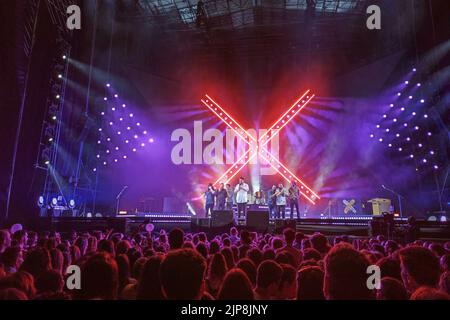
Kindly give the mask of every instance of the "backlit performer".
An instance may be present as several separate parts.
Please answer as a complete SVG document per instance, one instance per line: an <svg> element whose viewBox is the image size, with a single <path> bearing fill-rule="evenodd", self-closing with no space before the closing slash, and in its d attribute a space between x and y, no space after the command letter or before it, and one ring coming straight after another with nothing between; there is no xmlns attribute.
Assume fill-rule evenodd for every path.
<svg viewBox="0 0 450 320"><path fill-rule="evenodd" d="M215 194L216 192L214 188L212 183L211 182L208 186L207 191L204 193L205 197L205 216L207 217L211 214L213 209L214 209L215 199Z"/></svg>
<svg viewBox="0 0 450 320"><path fill-rule="evenodd" d="M246 213L246 205L248 201L248 196L249 188L248 184L246 184L243 177L239 177L239 183L235 188L237 208L238 210L238 218L242 217L241 216L241 212L245 217Z"/></svg>
<svg viewBox="0 0 450 320"><path fill-rule="evenodd" d="M290 188L288 189L290 210L290 218L294 220L294 207L295 207L297 214L297 219L300 219L299 203L300 195L300 190L297 185L295 181L292 181Z"/></svg>

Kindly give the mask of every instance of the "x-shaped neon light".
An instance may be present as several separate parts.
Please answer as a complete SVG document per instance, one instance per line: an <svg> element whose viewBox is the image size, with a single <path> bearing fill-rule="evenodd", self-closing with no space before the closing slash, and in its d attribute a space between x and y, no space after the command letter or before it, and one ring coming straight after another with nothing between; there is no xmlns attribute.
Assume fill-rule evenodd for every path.
<svg viewBox="0 0 450 320"><path fill-rule="evenodd" d="M251 147L233 163L234 164L219 177L214 184L215 185L221 182L227 183L230 181L257 156L262 158L279 174L287 181L296 180L300 185L300 193L314 205L316 199L320 199L319 195L311 189L290 170L274 156L268 151L266 147L271 140L297 115L303 110L315 96L308 89L260 138L258 140L247 132L232 116L207 94L201 102L219 118L224 123L235 132L235 134ZM256 144L256 149L255 151L252 144Z"/></svg>

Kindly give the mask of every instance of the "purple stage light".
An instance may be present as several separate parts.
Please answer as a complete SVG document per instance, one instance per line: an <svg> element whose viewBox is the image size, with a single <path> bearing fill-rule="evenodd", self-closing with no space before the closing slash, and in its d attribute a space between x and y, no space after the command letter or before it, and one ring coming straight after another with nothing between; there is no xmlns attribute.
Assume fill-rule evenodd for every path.
<svg viewBox="0 0 450 320"><path fill-rule="evenodd" d="M415 68L413 68L412 71L415 72L418 70Z"/></svg>
<svg viewBox="0 0 450 320"><path fill-rule="evenodd" d="M150 143L154 143L154 139L152 138L150 138L149 141Z"/></svg>
<svg viewBox="0 0 450 320"><path fill-rule="evenodd" d="M138 135L134 135L134 139L138 139Z"/></svg>
<svg viewBox="0 0 450 320"><path fill-rule="evenodd" d="M138 121L138 123L136 123L136 126L140 126L141 125Z"/></svg>
<svg viewBox="0 0 450 320"><path fill-rule="evenodd" d="M114 162L117 163L118 161L118 159L114 159Z"/></svg>
<svg viewBox="0 0 450 320"><path fill-rule="evenodd" d="M436 170L440 168L436 165L434 165L434 169Z"/></svg>
<svg viewBox="0 0 450 320"><path fill-rule="evenodd" d="M116 108L114 107L111 108L112 111L116 111Z"/></svg>
<svg viewBox="0 0 450 320"><path fill-rule="evenodd" d="M391 148L392 146L391 142L390 144L387 145Z"/></svg>
<svg viewBox="0 0 450 320"><path fill-rule="evenodd" d="M427 133L428 136L432 136L432 133L430 132Z"/></svg>
<svg viewBox="0 0 450 320"><path fill-rule="evenodd" d="M135 148L133 148L132 151L135 152L138 150Z"/></svg>
<svg viewBox="0 0 450 320"><path fill-rule="evenodd" d="M125 155L124 154L123 159L127 159L127 156Z"/></svg>
<svg viewBox="0 0 450 320"><path fill-rule="evenodd" d="M393 108L394 106L394 104L390 104L390 108Z"/></svg>
<svg viewBox="0 0 450 320"><path fill-rule="evenodd" d="M409 157L412 159L414 158L414 155L412 154L411 153Z"/></svg>
<svg viewBox="0 0 450 320"><path fill-rule="evenodd" d="M101 115L104 116L105 114L105 112L101 112Z"/></svg>
<svg viewBox="0 0 450 320"><path fill-rule="evenodd" d="M112 126L113 124L113 122L109 122L109 125Z"/></svg>
<svg viewBox="0 0 450 320"><path fill-rule="evenodd" d="M399 110L404 111L406 109L403 107Z"/></svg>
<svg viewBox="0 0 450 320"><path fill-rule="evenodd" d="M383 114L383 118L387 118L387 115L385 114Z"/></svg>
<svg viewBox="0 0 450 320"><path fill-rule="evenodd" d="M60 95L58 93L56 96L56 99L60 99Z"/></svg>
<svg viewBox="0 0 450 320"><path fill-rule="evenodd" d="M421 103L423 104L425 101L424 99L421 99L420 102Z"/></svg>
<svg viewBox="0 0 450 320"><path fill-rule="evenodd" d="M109 154L110 154L110 150L106 150L106 153Z"/></svg>
<svg viewBox="0 0 450 320"><path fill-rule="evenodd" d="M67 58L66 54L65 56L64 54L62 57L63 60L66 60Z"/></svg>
<svg viewBox="0 0 450 320"><path fill-rule="evenodd" d="M107 140L109 143L111 140L111 138L108 137Z"/></svg>
<svg viewBox="0 0 450 320"><path fill-rule="evenodd" d="M103 161L103 165L106 166L107 164L106 160L104 163Z"/></svg>
<svg viewBox="0 0 450 320"><path fill-rule="evenodd" d="M399 92L398 91L397 96L401 96L401 93Z"/></svg>
<svg viewBox="0 0 450 320"><path fill-rule="evenodd" d="M409 84L409 81L405 81L405 84Z"/></svg>
<svg viewBox="0 0 450 320"><path fill-rule="evenodd" d="M120 135L121 135L121 131L118 131L117 134Z"/></svg>
<svg viewBox="0 0 450 320"><path fill-rule="evenodd" d="M411 100L412 98L413 100L413 96L412 96L407 97Z"/></svg>
<svg viewBox="0 0 450 320"><path fill-rule="evenodd" d="M390 129L388 128L387 127L385 131L387 132L390 132Z"/></svg>
<svg viewBox="0 0 450 320"><path fill-rule="evenodd" d="M395 118L394 117L393 122L397 122L397 118Z"/></svg>
<svg viewBox="0 0 450 320"><path fill-rule="evenodd" d="M123 118L118 119L121 121L123 121Z"/></svg>
<svg viewBox="0 0 450 320"><path fill-rule="evenodd" d="M398 148L399 153L400 152L404 150L400 147L401 148Z"/></svg>
<svg viewBox="0 0 450 320"><path fill-rule="evenodd" d="M122 104L122 107L125 108L126 108L126 104Z"/></svg>
<svg viewBox="0 0 450 320"><path fill-rule="evenodd" d="M411 140L410 137L407 137L406 140L407 141L409 142Z"/></svg>
<svg viewBox="0 0 450 320"><path fill-rule="evenodd" d="M423 159L422 161L423 163L427 163L427 159Z"/></svg>
<svg viewBox="0 0 450 320"><path fill-rule="evenodd" d="M383 139L381 138L379 138L379 142L383 142Z"/></svg>
<svg viewBox="0 0 450 320"><path fill-rule="evenodd" d="M147 131L143 131L143 134L146 135L149 133Z"/></svg>
<svg viewBox="0 0 450 320"><path fill-rule="evenodd" d="M397 138L401 136L400 135L398 132L396 135Z"/></svg>
<svg viewBox="0 0 450 320"><path fill-rule="evenodd" d="M118 94L115 94L114 97L117 98L118 98Z"/></svg>
<svg viewBox="0 0 450 320"><path fill-rule="evenodd" d="M103 98L105 102L106 101L109 99L106 97Z"/></svg>
<svg viewBox="0 0 450 320"><path fill-rule="evenodd" d="M432 149L429 153L431 154L429 155L434 155L435 154L433 150Z"/></svg>
<svg viewBox="0 0 450 320"><path fill-rule="evenodd" d="M420 129L419 128L418 126L414 126L416 127L414 128L416 131Z"/></svg>
<svg viewBox="0 0 450 320"><path fill-rule="evenodd" d="M141 147L145 147L145 143L141 143Z"/></svg>
<svg viewBox="0 0 450 320"><path fill-rule="evenodd" d="M409 125L406 123L404 123L403 126L406 127Z"/></svg>
<svg viewBox="0 0 450 320"><path fill-rule="evenodd" d="M376 124L376 128L380 128L380 127L379 123L377 126Z"/></svg>
<svg viewBox="0 0 450 320"><path fill-rule="evenodd" d="M96 172L98 170L95 168L94 167L93 172Z"/></svg>
<svg viewBox="0 0 450 320"><path fill-rule="evenodd" d="M108 87L111 87L111 84L107 83L106 86L106 87L110 88Z"/></svg>
<svg viewBox="0 0 450 320"><path fill-rule="evenodd" d="M131 129L131 127L127 127L127 130L130 131Z"/></svg>
<svg viewBox="0 0 450 320"><path fill-rule="evenodd" d="M370 134L370 138L374 138L374 134Z"/></svg>
<svg viewBox="0 0 450 320"><path fill-rule="evenodd" d="M416 116L416 112L412 112L412 116Z"/></svg>
<svg viewBox="0 0 450 320"><path fill-rule="evenodd" d="M129 140L125 140L125 143L128 144L129 144Z"/></svg>
<svg viewBox="0 0 450 320"><path fill-rule="evenodd" d="M102 128L99 128L98 131L101 132L102 132Z"/></svg>
<svg viewBox="0 0 450 320"><path fill-rule="evenodd" d="M422 148L423 146L420 142L418 145L419 148Z"/></svg>
<svg viewBox="0 0 450 320"><path fill-rule="evenodd" d="M426 114L424 114L424 118L428 118L428 115Z"/></svg>
<svg viewBox="0 0 450 320"><path fill-rule="evenodd" d="M421 83L418 83L416 84L418 88L419 87L421 86Z"/></svg>
<svg viewBox="0 0 450 320"><path fill-rule="evenodd" d="M97 144L101 144L101 140L99 140L98 139Z"/></svg>
<svg viewBox="0 0 450 320"><path fill-rule="evenodd" d="M118 151L119 149L119 147L115 147L115 150Z"/></svg>
<svg viewBox="0 0 450 320"><path fill-rule="evenodd" d="M100 157L100 155L98 153L96 157L99 159Z"/></svg>
<svg viewBox="0 0 450 320"><path fill-rule="evenodd" d="M129 116L131 118L135 117L134 116L134 114L130 113Z"/></svg>

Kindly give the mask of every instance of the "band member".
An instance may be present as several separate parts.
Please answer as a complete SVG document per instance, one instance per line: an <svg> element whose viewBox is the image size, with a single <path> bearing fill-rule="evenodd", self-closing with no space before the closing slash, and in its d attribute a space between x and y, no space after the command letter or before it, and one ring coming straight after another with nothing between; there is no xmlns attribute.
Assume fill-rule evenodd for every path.
<svg viewBox="0 0 450 320"><path fill-rule="evenodd" d="M295 207L297 214L297 219L301 218L300 217L299 207L300 191L295 181L292 181L290 188L288 189L290 210L290 215L291 219L294 219L294 207Z"/></svg>
<svg viewBox="0 0 450 320"><path fill-rule="evenodd" d="M274 218L276 213L276 192L277 188L276 185L273 185L271 189L268 192L267 199L268 199L267 203L269 208L269 213L272 218Z"/></svg>
<svg viewBox="0 0 450 320"><path fill-rule="evenodd" d="M248 184L246 184L243 177L242 176L239 180L239 184L235 187L236 199L237 206L238 210L238 218L242 217L241 216L241 212L245 217L246 213L246 205L248 201L248 196L249 188Z"/></svg>
<svg viewBox="0 0 450 320"><path fill-rule="evenodd" d="M224 183L221 183L219 188L216 192L216 196L217 210L223 210L225 209L226 199L228 195L224 185Z"/></svg>
<svg viewBox="0 0 450 320"><path fill-rule="evenodd" d="M216 191L215 190L211 182L208 186L207 191L204 193L205 197L205 211L206 215L204 216L208 217L212 212L214 208L215 196Z"/></svg>
<svg viewBox="0 0 450 320"><path fill-rule="evenodd" d="M227 210L231 210L233 205L234 192L231 185L227 183L226 188L227 195L226 200L226 204L225 206Z"/></svg>
<svg viewBox="0 0 450 320"><path fill-rule="evenodd" d="M288 194L284 187L282 183L281 182L278 186L276 193L276 200L277 214L278 218L286 219L285 218L285 212L286 202L286 198L288 195Z"/></svg>
<svg viewBox="0 0 450 320"><path fill-rule="evenodd" d="M264 195L263 192L259 191L257 191L254 196L255 198L255 204L259 205L263 205L265 203L264 199Z"/></svg>

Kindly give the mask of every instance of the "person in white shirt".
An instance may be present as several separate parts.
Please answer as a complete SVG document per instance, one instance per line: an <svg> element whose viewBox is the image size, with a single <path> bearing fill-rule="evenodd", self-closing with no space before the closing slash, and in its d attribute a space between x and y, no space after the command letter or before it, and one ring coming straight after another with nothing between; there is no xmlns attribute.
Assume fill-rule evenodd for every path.
<svg viewBox="0 0 450 320"><path fill-rule="evenodd" d="M242 217L241 216L241 212L245 217L246 213L246 205L248 201L248 196L249 188L248 184L246 184L243 177L240 177L239 182L239 184L235 187L236 201L238 212L238 218Z"/></svg>

